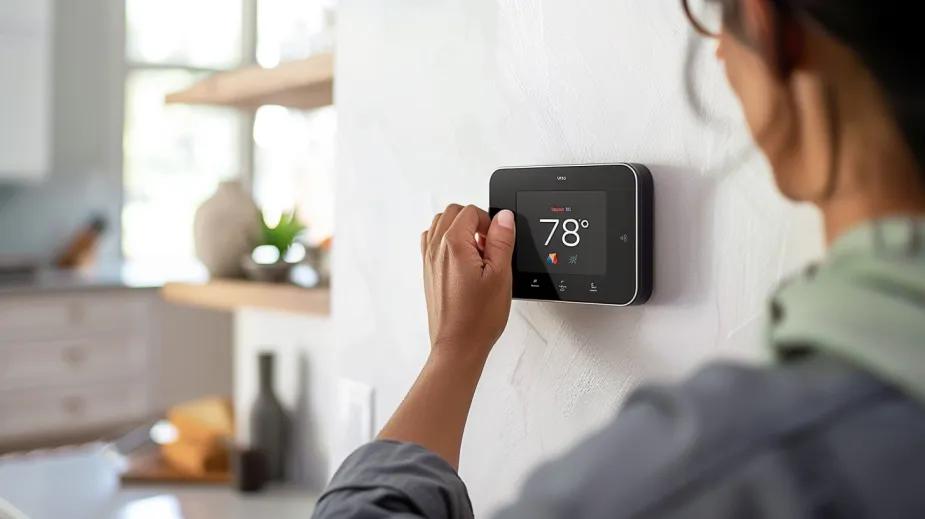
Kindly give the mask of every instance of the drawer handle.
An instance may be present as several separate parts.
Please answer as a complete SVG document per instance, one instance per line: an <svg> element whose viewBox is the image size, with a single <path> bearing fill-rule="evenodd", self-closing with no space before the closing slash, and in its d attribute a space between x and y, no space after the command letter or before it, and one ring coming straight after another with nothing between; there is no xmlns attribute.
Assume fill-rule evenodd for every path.
<svg viewBox="0 0 925 519"><path fill-rule="evenodd" d="M78 347L72 347L65 349L62 355L66 363L73 367L76 367L84 363L87 357L87 355L85 351Z"/></svg>
<svg viewBox="0 0 925 519"><path fill-rule="evenodd" d="M74 396L69 397L65 397L62 402L62 406L66 412L70 415L78 415L83 414L85 407L85 401L82 397Z"/></svg>

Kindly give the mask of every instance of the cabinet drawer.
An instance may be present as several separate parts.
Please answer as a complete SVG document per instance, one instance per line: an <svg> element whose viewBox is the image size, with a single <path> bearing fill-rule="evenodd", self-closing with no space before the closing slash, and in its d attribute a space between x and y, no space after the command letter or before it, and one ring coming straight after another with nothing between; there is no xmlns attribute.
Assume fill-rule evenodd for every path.
<svg viewBox="0 0 925 519"><path fill-rule="evenodd" d="M57 434L103 425L128 421L144 417L147 411L147 397L144 385L130 380L119 380L111 383L93 386L65 388L37 391L13 391L0 393L0 436L5 438L50 432Z"/></svg>
<svg viewBox="0 0 925 519"><path fill-rule="evenodd" d="M13 297L0 299L0 334L9 335L14 333L65 327L71 324L72 320L70 301L63 299L57 301L40 299Z"/></svg>
<svg viewBox="0 0 925 519"><path fill-rule="evenodd" d="M144 327L149 309L149 298L144 295L128 291L113 292L65 294L51 296L16 296L0 298L0 343L20 337L61 336L62 332L82 330L138 329Z"/></svg>
<svg viewBox="0 0 925 519"><path fill-rule="evenodd" d="M73 325L82 327L96 329L130 328L135 329L141 326L147 321L148 309L148 299L136 296L131 292L125 291L106 295L85 295L72 301L72 307Z"/></svg>
<svg viewBox="0 0 925 519"><path fill-rule="evenodd" d="M126 334L111 333L55 340L21 341L6 345L0 349L0 389L8 389L65 384L71 382L110 379L117 375L144 371L146 359L146 346L143 338Z"/></svg>

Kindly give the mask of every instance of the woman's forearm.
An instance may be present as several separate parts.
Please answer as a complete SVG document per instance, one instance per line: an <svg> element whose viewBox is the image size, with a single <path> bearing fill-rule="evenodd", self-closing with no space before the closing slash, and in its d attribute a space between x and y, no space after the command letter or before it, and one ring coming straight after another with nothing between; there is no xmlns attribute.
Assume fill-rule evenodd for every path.
<svg viewBox="0 0 925 519"><path fill-rule="evenodd" d="M431 354L412 388L379 435L379 439L416 443L438 455L454 467L458 467L461 443L472 399L488 354L505 327L510 312L512 283L511 263L515 238L514 214L507 210L500 211L492 220L485 211L473 206L452 204L434 218L430 228L421 234L421 249L424 266L424 281L431 341ZM477 235L485 239L482 246L476 239Z"/></svg>
<svg viewBox="0 0 925 519"><path fill-rule="evenodd" d="M410 391L379 435L379 439L416 443L439 455L456 469L458 465L462 438L473 396L486 359L485 355L476 353L487 349L471 347L459 348L435 348Z"/></svg>

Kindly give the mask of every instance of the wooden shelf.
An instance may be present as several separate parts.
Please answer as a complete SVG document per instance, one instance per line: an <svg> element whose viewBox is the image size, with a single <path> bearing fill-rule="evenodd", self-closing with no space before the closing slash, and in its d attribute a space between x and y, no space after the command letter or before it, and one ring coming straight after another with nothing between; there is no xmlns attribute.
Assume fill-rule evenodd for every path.
<svg viewBox="0 0 925 519"><path fill-rule="evenodd" d="M245 307L258 308L298 313L320 315L330 315L330 291L326 288L316 288L308 289L286 284L261 283L237 280L213 280L203 284L177 283L168 283L161 290L162 297L168 302L220 310L234 310Z"/></svg>
<svg viewBox="0 0 925 519"><path fill-rule="evenodd" d="M311 109L333 104L333 54L325 53L306 59L285 63L274 68L250 67L228 72L217 73L185 90L169 94L165 98L167 103L216 105L252 109L265 105L278 105L299 109Z"/></svg>

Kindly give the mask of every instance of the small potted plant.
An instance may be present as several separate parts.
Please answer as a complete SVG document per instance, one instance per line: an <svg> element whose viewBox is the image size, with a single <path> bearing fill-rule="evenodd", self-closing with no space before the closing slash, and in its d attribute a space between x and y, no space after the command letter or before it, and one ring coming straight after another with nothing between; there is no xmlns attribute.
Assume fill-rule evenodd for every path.
<svg viewBox="0 0 925 519"><path fill-rule="evenodd" d="M271 227L267 225L264 218L260 218L261 230L261 244L255 248L251 254L242 258L242 265L248 277L252 280L266 282L283 282L288 281L291 268L295 264L286 261L287 254L301 235L306 229L305 225L299 221L295 211L291 211L282 214L277 224Z"/></svg>

